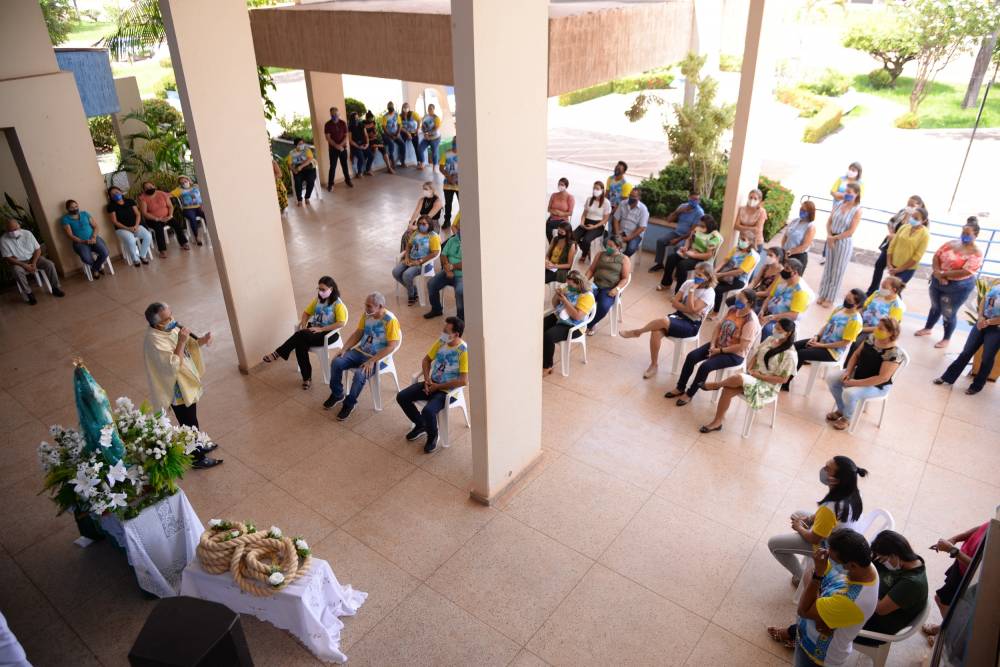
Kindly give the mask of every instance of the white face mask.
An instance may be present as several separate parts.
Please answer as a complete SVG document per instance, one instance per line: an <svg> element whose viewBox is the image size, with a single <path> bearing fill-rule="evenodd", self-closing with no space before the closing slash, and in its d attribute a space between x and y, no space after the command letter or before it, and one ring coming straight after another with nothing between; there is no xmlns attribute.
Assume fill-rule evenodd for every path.
<svg viewBox="0 0 1000 667"><path fill-rule="evenodd" d="M15 239L20 238L22 231L23 230L18 229L13 231L12 230L11 234Z"/></svg>
<svg viewBox="0 0 1000 667"><path fill-rule="evenodd" d="M882 565L888 570L893 571L900 570L899 565L893 565L887 557L881 560Z"/></svg>
<svg viewBox="0 0 1000 667"><path fill-rule="evenodd" d="M888 298L892 296L893 296L893 294L891 290L887 288L880 288L879 293L880 296L884 298Z"/></svg>
<svg viewBox="0 0 1000 667"><path fill-rule="evenodd" d="M749 201L748 199L748 207L752 208L756 208L758 207L760 202L758 200L754 199L750 199Z"/></svg>
<svg viewBox="0 0 1000 667"><path fill-rule="evenodd" d="M596 188L593 191L593 196L598 198L602 196L604 190Z"/></svg>
<svg viewBox="0 0 1000 667"><path fill-rule="evenodd" d="M765 264L768 265L775 265L777 262L777 258L771 255L767 255L765 260Z"/></svg>
<svg viewBox="0 0 1000 667"><path fill-rule="evenodd" d="M323 299L326 299L330 297L332 293L332 289L322 289L317 292L318 296Z"/></svg>
<svg viewBox="0 0 1000 667"><path fill-rule="evenodd" d="M446 333L442 333L439 337L440 342L445 345L450 344L451 340L452 340L451 335L451 334Z"/></svg>
<svg viewBox="0 0 1000 667"><path fill-rule="evenodd" d="M847 176L852 179L856 179L858 178L858 174L857 170L853 169L849 169L847 173Z"/></svg>
<svg viewBox="0 0 1000 667"><path fill-rule="evenodd" d="M564 185L562 184L559 184L557 189L558 189L559 192L565 192L567 189L568 188Z"/></svg>

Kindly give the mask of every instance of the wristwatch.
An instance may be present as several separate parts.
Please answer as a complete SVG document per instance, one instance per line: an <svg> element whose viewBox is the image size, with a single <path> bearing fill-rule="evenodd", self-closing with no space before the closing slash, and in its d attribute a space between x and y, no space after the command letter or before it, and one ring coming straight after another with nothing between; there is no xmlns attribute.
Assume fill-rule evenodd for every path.
<svg viewBox="0 0 1000 667"><path fill-rule="evenodd" d="M960 551L958 547L954 546L948 552L950 557L952 558L956 558Z"/></svg>

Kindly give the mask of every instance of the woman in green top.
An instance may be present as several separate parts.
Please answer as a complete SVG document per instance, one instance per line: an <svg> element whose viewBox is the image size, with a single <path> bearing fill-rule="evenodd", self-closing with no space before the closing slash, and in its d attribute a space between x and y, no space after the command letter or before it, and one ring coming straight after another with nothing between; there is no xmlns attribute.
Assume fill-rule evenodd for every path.
<svg viewBox="0 0 1000 667"><path fill-rule="evenodd" d="M694 266L703 261L711 261L714 257L723 240L722 236L718 231L718 223L711 215L707 214L701 217L699 221L694 227L690 236L686 239L681 248L667 258L665 262L663 277L656 289L660 291L671 287L675 279L678 287L686 281L688 273Z"/></svg>
<svg viewBox="0 0 1000 667"><path fill-rule="evenodd" d="M587 272L587 277L593 281L596 287L596 295L597 309L594 320L588 325L587 336L593 335L597 323L604 318L611 309L619 292L625 287L629 280L631 272L631 263L629 258L623 253L624 243L621 237L617 235L611 235L605 240L604 252L593 261Z"/></svg>

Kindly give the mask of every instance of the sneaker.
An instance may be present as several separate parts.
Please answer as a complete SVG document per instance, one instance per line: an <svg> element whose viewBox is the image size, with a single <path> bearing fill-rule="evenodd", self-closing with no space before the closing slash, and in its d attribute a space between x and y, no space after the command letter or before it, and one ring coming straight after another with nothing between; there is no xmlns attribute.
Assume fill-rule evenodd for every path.
<svg viewBox="0 0 1000 667"><path fill-rule="evenodd" d="M664 267L662 264L657 263L652 266L648 269L648 272L653 273L658 271L662 271Z"/></svg>
<svg viewBox="0 0 1000 667"><path fill-rule="evenodd" d="M429 437L424 447L424 452L429 454L434 452L437 448L437 436Z"/></svg>
<svg viewBox="0 0 1000 667"><path fill-rule="evenodd" d="M414 441L418 439L421 435L425 435L427 430L422 426L418 425L408 432L405 437L407 441Z"/></svg>
<svg viewBox="0 0 1000 667"><path fill-rule="evenodd" d="M353 404L349 404L345 401L336 417L338 421L344 421L350 416L354 409L355 405Z"/></svg>
<svg viewBox="0 0 1000 667"><path fill-rule="evenodd" d="M337 403L343 400L343 396L337 398L332 392L329 397L323 403L323 407L325 410L329 410L333 408Z"/></svg>
<svg viewBox="0 0 1000 667"><path fill-rule="evenodd" d="M432 319L443 315L443 311L435 311L433 310L423 315L424 319Z"/></svg>
<svg viewBox="0 0 1000 667"><path fill-rule="evenodd" d="M38 304L37 299L33 293L29 293L27 296L27 303L33 306Z"/></svg>
<svg viewBox="0 0 1000 667"><path fill-rule="evenodd" d="M217 466L223 463L223 459L216 459L209 457L204 457L197 460L192 464L192 468L197 469L205 469Z"/></svg>

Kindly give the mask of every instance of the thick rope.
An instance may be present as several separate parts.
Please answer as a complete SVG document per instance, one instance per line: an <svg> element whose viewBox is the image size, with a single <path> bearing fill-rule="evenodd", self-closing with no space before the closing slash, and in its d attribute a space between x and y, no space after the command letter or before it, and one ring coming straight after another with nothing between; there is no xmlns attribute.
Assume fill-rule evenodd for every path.
<svg viewBox="0 0 1000 667"><path fill-rule="evenodd" d="M227 571L231 572L234 580L243 591L258 596L270 596L306 574L311 564L311 555L300 558L292 539L286 536L279 538L269 537L266 532L245 533L245 525L233 521L228 529L210 528L203 533L197 549L197 555L205 571L214 574L220 574ZM274 585L268 580L277 571L284 577L280 584ZM239 531L239 536L232 538L232 531Z"/></svg>

